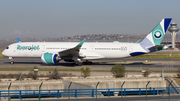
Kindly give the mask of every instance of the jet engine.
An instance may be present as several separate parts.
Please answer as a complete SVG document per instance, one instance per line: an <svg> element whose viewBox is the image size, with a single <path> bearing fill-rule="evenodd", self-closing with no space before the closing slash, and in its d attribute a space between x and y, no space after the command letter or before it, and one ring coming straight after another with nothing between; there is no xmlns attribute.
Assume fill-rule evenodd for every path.
<svg viewBox="0 0 180 101"><path fill-rule="evenodd" d="M164 46L163 49L168 49L169 47L168 46Z"/></svg>
<svg viewBox="0 0 180 101"><path fill-rule="evenodd" d="M61 59L58 55L58 54L49 53L45 53L41 55L41 61L46 64L54 64L58 63Z"/></svg>

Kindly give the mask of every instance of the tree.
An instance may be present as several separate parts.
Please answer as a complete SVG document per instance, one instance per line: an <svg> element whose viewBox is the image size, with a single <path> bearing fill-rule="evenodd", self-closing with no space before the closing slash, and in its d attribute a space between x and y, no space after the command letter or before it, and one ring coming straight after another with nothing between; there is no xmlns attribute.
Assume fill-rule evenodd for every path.
<svg viewBox="0 0 180 101"><path fill-rule="evenodd" d="M81 68L81 76L85 78L86 78L86 77L91 75L90 72L90 68L88 67L84 68Z"/></svg>
<svg viewBox="0 0 180 101"><path fill-rule="evenodd" d="M61 77L56 67L54 71L52 71L54 72L49 75L49 79L57 79L55 80L60 79L61 79Z"/></svg>
<svg viewBox="0 0 180 101"><path fill-rule="evenodd" d="M146 77L148 77L150 75L151 71L150 72L149 68L146 68L144 72L143 71L143 76Z"/></svg>
<svg viewBox="0 0 180 101"><path fill-rule="evenodd" d="M125 76L125 67L120 64L117 64L113 66L111 70L111 71L116 78L123 77Z"/></svg>

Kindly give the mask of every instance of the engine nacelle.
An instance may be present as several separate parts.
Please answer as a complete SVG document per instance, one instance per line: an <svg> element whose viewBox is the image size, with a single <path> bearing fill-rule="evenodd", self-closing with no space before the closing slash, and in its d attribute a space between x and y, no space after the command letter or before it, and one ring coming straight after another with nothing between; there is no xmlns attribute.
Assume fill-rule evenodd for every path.
<svg viewBox="0 0 180 101"><path fill-rule="evenodd" d="M168 46L164 46L163 49L168 49L169 47Z"/></svg>
<svg viewBox="0 0 180 101"><path fill-rule="evenodd" d="M59 62L60 61L60 57L59 59L58 54L49 53L45 53L41 55L41 61L46 64L55 64Z"/></svg>

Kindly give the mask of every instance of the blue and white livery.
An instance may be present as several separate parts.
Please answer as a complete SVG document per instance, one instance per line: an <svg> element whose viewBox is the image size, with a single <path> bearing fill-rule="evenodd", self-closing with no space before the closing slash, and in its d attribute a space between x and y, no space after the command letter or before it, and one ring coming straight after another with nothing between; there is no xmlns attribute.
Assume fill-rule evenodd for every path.
<svg viewBox="0 0 180 101"><path fill-rule="evenodd" d="M139 43L138 44L139 41L135 43L131 43L113 42L84 42L87 40L83 40L81 43L75 42L22 42L18 39L17 38L18 42L10 45L2 52L3 55L9 57L9 59L12 59L12 64L13 62L13 58L20 57L36 57L41 58L42 63L51 64L55 64L59 62L61 60L63 60L67 62L72 62L81 66L83 61L87 61L95 59L114 58L121 58L139 55L161 50L168 48L167 46L163 45L160 44L165 34L172 19L170 18L164 18L145 38Z"/></svg>

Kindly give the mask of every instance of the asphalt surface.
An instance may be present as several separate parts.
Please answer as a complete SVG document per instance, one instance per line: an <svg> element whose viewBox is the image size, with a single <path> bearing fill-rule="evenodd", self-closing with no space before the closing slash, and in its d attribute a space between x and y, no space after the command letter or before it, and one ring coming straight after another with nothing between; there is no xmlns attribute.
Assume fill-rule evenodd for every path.
<svg viewBox="0 0 180 101"><path fill-rule="evenodd" d="M132 58L114 59L109 59L95 60L91 61L94 63L91 65L73 66L72 64L67 62L61 61L57 64L51 65L44 64L42 63L40 58L15 58L14 60L14 64L12 65L10 64L10 60L7 58L0 58L0 67L24 67L31 68L35 66L36 66L39 68L63 68L70 69L74 68L79 69L83 67L88 67L93 70L109 70L116 64L120 63L128 70L141 70L144 68L148 68L152 70L163 70L161 69L168 70L177 70L177 67L178 69L180 65L179 64L180 59L144 59ZM151 60L151 62L144 62L147 60Z"/></svg>
<svg viewBox="0 0 180 101"><path fill-rule="evenodd" d="M147 101L169 101L169 96L147 96ZM123 97L123 101L146 101L146 96L135 96L137 97L131 96L133 97ZM121 101L121 97L108 97L106 98L97 98L97 101ZM96 98L70 98L70 101L96 101ZM67 99L62 98L64 99L58 98L60 99L54 98L42 98L41 101L69 101L68 97ZM175 95L177 96L170 96L170 101L180 101L180 95ZM39 101L39 99L31 99L33 100L29 99L25 99L23 100L32 101ZM20 100L16 100L18 99L14 100L12 98L12 101L21 101L24 99Z"/></svg>

